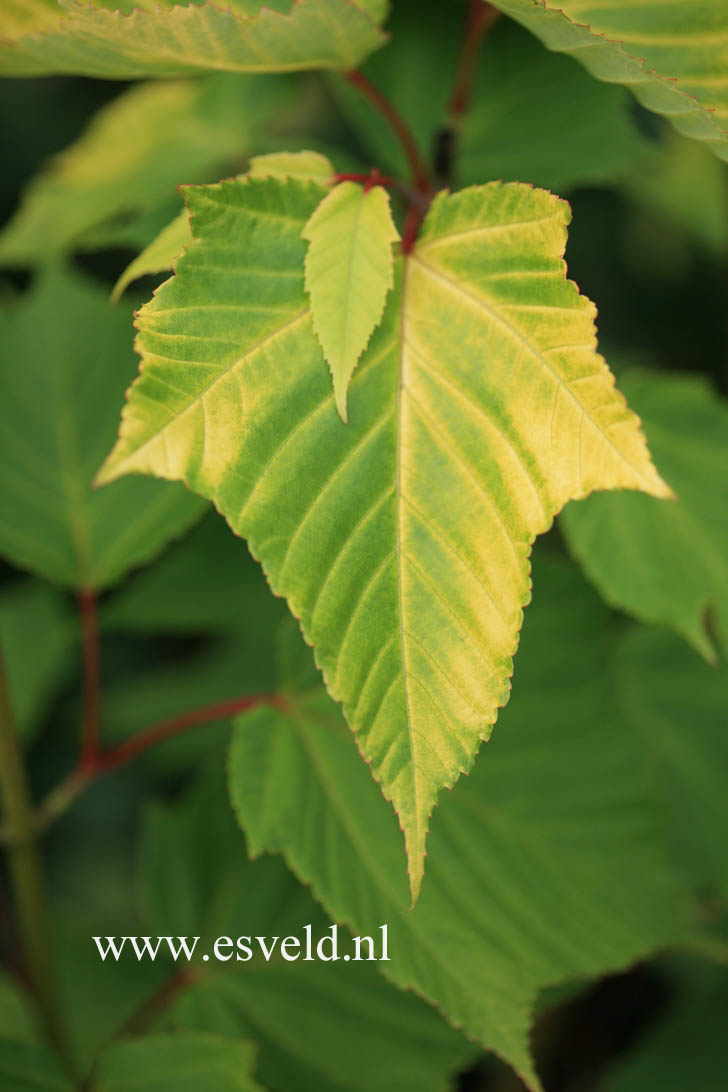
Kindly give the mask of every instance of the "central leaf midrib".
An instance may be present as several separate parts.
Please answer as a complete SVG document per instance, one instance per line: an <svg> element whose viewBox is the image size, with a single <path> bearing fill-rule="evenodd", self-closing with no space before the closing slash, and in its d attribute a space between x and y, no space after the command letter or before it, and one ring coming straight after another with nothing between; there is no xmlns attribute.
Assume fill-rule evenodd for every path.
<svg viewBox="0 0 728 1092"><path fill-rule="evenodd" d="M404 709L407 726L409 748L411 760L411 782L414 829L417 844L421 841L420 820L418 802L414 739L409 704L406 640L403 605L402 584L403 553L401 543L402 497L402 469L403 393L405 374L407 294L407 278L410 256L406 256L403 261L399 330L398 367L396 394L396 460L395 483L395 549L397 580L397 605L400 645L400 655L404 701Z"/></svg>

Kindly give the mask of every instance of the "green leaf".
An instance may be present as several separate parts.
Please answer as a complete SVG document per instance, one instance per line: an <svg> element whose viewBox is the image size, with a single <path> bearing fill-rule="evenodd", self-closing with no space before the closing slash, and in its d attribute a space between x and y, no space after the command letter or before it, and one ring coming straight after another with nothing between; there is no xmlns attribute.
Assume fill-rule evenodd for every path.
<svg viewBox="0 0 728 1092"><path fill-rule="evenodd" d="M468 768L506 700L523 607L530 598L528 558L531 544L566 501L600 487L642 488L658 496L668 493L650 461L643 437L595 346L594 308L564 276L567 206L552 195L525 186L493 184L435 198L413 252L396 263L396 288L349 388L349 428L338 418L302 281L303 227L321 198L318 186L252 179L186 190L194 237L175 272L137 317L142 369L124 412L119 441L100 473L100 482L134 471L181 479L214 502L262 563L274 592L285 596L315 652L331 695L341 702L362 753L400 817L407 843L414 896L421 882L428 817L440 791Z"/></svg>
<svg viewBox="0 0 728 1092"><path fill-rule="evenodd" d="M64 73L110 78L180 75L208 70L224 70L255 73L322 68L349 69L386 39L369 14L351 0L308 0L264 5L258 0L230 0L225 10L212 3L173 7L173 0L113 3L113 10L75 0L65 0L53 21L45 8L37 24L18 25L12 13L0 49L0 74L18 76ZM0 0L4 9L11 0Z"/></svg>
<svg viewBox="0 0 728 1092"><path fill-rule="evenodd" d="M0 645L6 666L11 707L19 736L26 746L32 739L43 713L66 673L72 649L77 639L77 621L60 595L40 582L25 580L2 590L0 597Z"/></svg>
<svg viewBox="0 0 728 1092"><path fill-rule="evenodd" d="M203 1087L214 1088L216 1092L262 1092L261 1087L253 1078L255 1052L251 1044L208 1033L185 1032L150 1035L142 1039L113 1045L102 1055L91 1092L198 1092Z"/></svg>
<svg viewBox="0 0 728 1092"><path fill-rule="evenodd" d="M190 978L200 980L180 997L166 1022L175 1027L215 1031L223 1035L254 1040L260 1044L260 1080L274 1092L380 1092L384 1088L407 1092L449 1092L453 1074L475 1050L419 998L396 991L369 962L284 961L279 955L268 964L257 948L253 960L243 963L194 960ZM142 844L142 881L150 933L200 935L198 958L218 936L229 936L235 942L240 934L304 938L304 927L309 924L316 940L330 930L330 923L306 890L297 884L278 858L249 863L226 796L221 765L212 767L177 806L157 806L147 811ZM343 928L338 939L341 952L352 944Z"/></svg>
<svg viewBox="0 0 728 1092"><path fill-rule="evenodd" d="M0 1024L4 1040L33 1044L38 1040L39 1034L36 1022L33 1015L33 1002L30 996L11 974L0 969Z"/></svg>
<svg viewBox="0 0 728 1092"><path fill-rule="evenodd" d="M725 730L728 701L728 668L708 666L673 636L663 632L639 628L628 635L621 646L617 663L619 692L623 713L630 729L646 748L655 770L670 823L675 857L684 873L702 890L718 887L724 897L728 896L728 861L724 850L728 839L728 803L725 790L725 770L728 763L728 738Z"/></svg>
<svg viewBox="0 0 728 1092"><path fill-rule="evenodd" d="M375 186L368 190L354 182L346 181L334 187L317 207L303 229L302 237L309 242L305 263L305 287L310 298L313 327L332 372L336 407L343 421L347 421L346 397L350 380L358 362L383 314L386 298L394 283L391 245L400 239L392 219L389 196L382 186Z"/></svg>
<svg viewBox="0 0 728 1092"><path fill-rule="evenodd" d="M458 187L491 179L528 182L562 193L576 186L617 181L642 160L650 147L633 122L629 91L593 80L575 60L549 52L536 38L505 18L489 29L485 56L474 72L472 102L460 125L455 145L454 180ZM433 148L448 110L454 72L462 45L462 20L452 5L434 2L418 4L418 18L406 3L394 7L390 42L367 60L363 72L393 101L410 126L423 149ZM376 110L348 81L332 75L328 82L348 122L361 141L366 164L376 163L384 172L406 177L409 169L401 147Z"/></svg>
<svg viewBox="0 0 728 1092"><path fill-rule="evenodd" d="M0 1087L13 1092L73 1092L73 1087L65 1075L59 1060L46 1048L36 1044L13 1042L0 1038Z"/></svg>
<svg viewBox="0 0 728 1092"><path fill-rule="evenodd" d="M679 633L710 661L716 658L715 641L728 653L728 505L728 455L724 446L728 429L728 408L701 378L634 371L626 373L621 381L625 394L640 413L652 451L665 478L677 493L677 503L663 504L636 494L599 495L567 508L561 518L568 545L606 601L644 621L666 625Z"/></svg>
<svg viewBox="0 0 728 1092"><path fill-rule="evenodd" d="M102 492L91 491L91 479L101 457L113 438L118 399L133 373L133 358L128 340L129 312L110 310L104 292L70 273L49 270L31 294L0 314L0 335L5 353L0 423L0 553L14 563L64 586L99 589L115 582L127 569L153 558L167 542L199 519L205 505L178 485L172 488L154 482L129 481Z"/></svg>
<svg viewBox="0 0 728 1092"><path fill-rule="evenodd" d="M253 614L252 604L246 604L239 621L247 628L210 643L195 655L169 665L120 674L104 692L104 736L108 744L118 743L149 726L189 711L250 695L273 692L275 685L275 642L271 633L283 610L282 604L268 593L260 615ZM230 718L212 722L196 730L175 735L146 752L139 760L147 769L166 777L197 769L207 753L217 746L223 747L229 739Z"/></svg>
<svg viewBox="0 0 728 1092"><path fill-rule="evenodd" d="M529 1021L536 996L545 986L617 969L683 933L685 901L679 879L666 868L663 826L636 733L616 705L611 664L616 633L608 611L564 562L542 561L535 571L539 592L525 622L519 686L503 716L506 724L488 746L488 757L443 800L433 820L427 880L417 905L410 911L396 822L363 767L337 708L316 681L310 655L291 627L282 645L280 688L289 704L289 714L261 708L239 718L229 763L231 793L252 852L279 851L334 918L359 933L368 933L383 921L389 924L390 963L377 965L394 982L429 999L470 1036L509 1061L531 1088L539 1088L528 1050Z"/></svg>
<svg viewBox="0 0 728 1092"><path fill-rule="evenodd" d="M221 634L233 632L240 636L251 635L265 646L284 610L283 605L272 596L260 568L214 511L210 513L182 540L171 545L168 551L151 565L134 574L101 605L100 618L105 629L125 632L153 634Z"/></svg>
<svg viewBox="0 0 728 1092"><path fill-rule="evenodd" d="M624 192L635 205L634 226L630 226L630 237L643 263L646 254L640 248L640 229L645 221L665 236L665 224L669 225L671 238L679 231L686 237L694 239L712 256L720 260L728 248L728 191L723 164L702 144L688 140L672 129L667 129L659 142L624 180ZM652 258L657 264L661 260L658 251Z"/></svg>
<svg viewBox="0 0 728 1092"><path fill-rule="evenodd" d="M117 281L111 295L111 301L116 303L130 283L142 276L161 272L172 267L174 259L179 255L190 238L189 216L185 208L126 268Z"/></svg>
<svg viewBox="0 0 728 1092"><path fill-rule="evenodd" d="M602 1087L605 1092L700 1092L723 1092L725 1081L724 1040L725 1014L728 1009L728 981L725 970L694 961L672 959L668 966L669 974L667 984L674 995L663 1018L654 1026L649 1024L645 1038L631 1048L626 1057L617 1059Z"/></svg>
<svg viewBox="0 0 728 1092"><path fill-rule="evenodd" d="M280 80L217 75L198 80L167 82L134 86L97 112L79 139L50 161L50 165L27 186L21 206L0 236L0 264L17 265L42 262L71 247L94 247L99 235L153 210L162 203L176 197L179 182L201 182L219 178L221 169L247 150L255 128L281 97Z"/></svg>
<svg viewBox="0 0 728 1092"><path fill-rule="evenodd" d="M262 178L278 178L282 180L293 178L315 182L325 188L331 184L334 173L334 166L327 157L315 151L304 150L296 152L277 152L254 156L250 160L249 177Z"/></svg>
<svg viewBox="0 0 728 1092"><path fill-rule="evenodd" d="M723 0L692 0L688 9L681 3L656 4L650 0L572 0L559 0L558 8L548 0L493 0L493 5L541 38L550 49L574 55L596 78L629 87L644 106L667 117L680 132L708 143L717 156L728 161L728 83L725 79L728 9Z"/></svg>

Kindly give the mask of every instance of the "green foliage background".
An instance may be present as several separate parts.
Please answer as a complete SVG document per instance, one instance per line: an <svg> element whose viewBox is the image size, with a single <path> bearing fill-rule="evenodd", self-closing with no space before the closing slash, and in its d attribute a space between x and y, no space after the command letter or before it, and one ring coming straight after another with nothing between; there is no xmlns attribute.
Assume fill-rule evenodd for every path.
<svg viewBox="0 0 728 1092"><path fill-rule="evenodd" d="M57 29L3 61L3 71L89 73L3 80L0 264L0 636L12 707L35 800L43 800L75 764L84 705L78 590L95 593L101 649L101 727L106 749L182 713L261 694L285 698L284 706L209 718L94 782L57 819L41 840L64 1059L53 1049L25 973L7 866L0 875L0 1089L49 1089L316 1092L506 1092L543 1087L546 1092L716 1092L728 1083L722 1038L728 997L726 728L728 724L728 323L728 195L721 101L714 119L698 107L673 129L682 91L642 82L642 69L583 36L586 21L600 33L598 5L572 0L573 20L525 0L504 0L483 45L454 163L454 189L499 179L548 188L571 202L568 274L599 307L599 343L630 405L640 414L657 468L678 495L675 503L619 491L571 503L534 549L534 603L527 608L510 699L471 774L443 796L431 820L422 895L412 909L401 833L282 600L272 595L261 569L211 506L178 483L131 476L94 491L91 480L114 442L124 389L135 375L131 316L166 278L171 253L151 253L113 306L108 297L131 261L182 211L177 185L212 183L248 170L250 155L314 147L344 172L406 173L402 150L365 98L336 72L380 45L382 4L348 5L346 57L326 14L325 57L305 71L249 75L246 47L206 6L184 18L210 21L236 71L208 74L197 56L158 72L152 49L131 59L114 45L94 64ZM179 965L99 961L91 935L280 933L326 929L333 920L356 935L390 924L390 964L253 964L181 975ZM447 107L468 5L458 2L394 0L389 42L363 61L362 70L400 108L429 160ZM687 41L679 24L650 27L666 75L680 76L700 52L705 87L726 87L720 4L701 0L700 40ZM22 18L56 18L55 3L0 4L5 38L20 35ZM174 76L131 85L94 77ZM174 254L188 229L182 218L172 237ZM231 7L246 16L261 6L241 0ZM610 7L614 27L626 3Z"/></svg>

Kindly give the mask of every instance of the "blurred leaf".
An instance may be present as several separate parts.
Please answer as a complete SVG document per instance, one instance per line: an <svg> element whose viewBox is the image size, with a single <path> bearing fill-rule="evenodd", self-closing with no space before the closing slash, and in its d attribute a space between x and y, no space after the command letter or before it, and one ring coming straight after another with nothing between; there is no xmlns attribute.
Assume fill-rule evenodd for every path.
<svg viewBox="0 0 728 1092"><path fill-rule="evenodd" d="M672 985L676 995L666 1015L655 1028L651 1028L624 1060L619 1059L605 1081L599 1087L599 1092L718 1092L724 1092L726 1081L725 1050L725 1020L728 1009L728 976L725 970L695 961L673 959L670 964Z"/></svg>
<svg viewBox="0 0 728 1092"><path fill-rule="evenodd" d="M159 234L125 269L117 281L111 295L112 302L117 302L128 285L141 276L158 273L171 268L174 260L181 252L190 238L189 214L184 208L176 218L163 229Z"/></svg>
<svg viewBox="0 0 728 1092"><path fill-rule="evenodd" d="M728 653L728 447L728 406L713 393L706 379L635 371L620 376L620 385L631 405L640 413L652 453L660 472L676 493L678 501L667 504L633 493L599 494L567 507L559 518L570 548L607 602L647 622L663 624L677 631L710 661L715 658L714 640Z"/></svg>
<svg viewBox="0 0 728 1092"><path fill-rule="evenodd" d="M681 3L655 3L650 0L612 0L607 5L601 0L559 0L558 7L549 0L493 0L493 5L541 38L550 49L573 54L596 78L628 87L645 107L666 116L680 132L705 142L721 158L728 161L728 85L725 76L728 7L723 0L692 0L688 9Z"/></svg>
<svg viewBox="0 0 728 1092"><path fill-rule="evenodd" d="M630 118L630 95L623 90L593 81L573 60L554 55L516 25L504 19L489 31L475 75L472 102L458 133L454 176L457 185L468 185L494 179L529 182L561 193L582 184L602 183L620 178L643 157L646 145ZM453 76L462 42L464 11L439 2L419 5L416 19L407 4L395 5L390 42L368 60L363 70L394 102L427 152L434 148L439 129L446 123ZM349 123L353 126L373 164L406 178L409 169L400 146L369 102L345 81L331 77L331 87Z"/></svg>
<svg viewBox="0 0 728 1092"><path fill-rule="evenodd" d="M305 262L305 288L311 302L312 325L332 373L336 407L343 421L347 421L346 398L351 376L374 331L381 321L386 299L394 284L392 244L400 240L392 219L389 195L383 187L375 186L368 190L355 182L345 181L335 186L318 204L303 229L302 236L308 243Z"/></svg>
<svg viewBox="0 0 728 1092"><path fill-rule="evenodd" d="M103 1054L90 1092L199 1092L204 1087L218 1092L262 1092L261 1087L253 1078L255 1052L250 1044L207 1033L182 1032L152 1035L140 1040L115 1044Z"/></svg>
<svg viewBox="0 0 728 1092"><path fill-rule="evenodd" d="M78 636L76 619L61 595L35 580L25 580L0 591L0 641L7 671L11 704L19 737L26 745L31 741L40 719L65 675Z"/></svg>
<svg viewBox="0 0 728 1092"><path fill-rule="evenodd" d="M13 1042L0 1038L0 1087L5 1092L74 1092L73 1087L66 1076L58 1059L46 1048L36 1044Z"/></svg>
<svg viewBox="0 0 728 1092"><path fill-rule="evenodd" d="M682 137L672 129L668 129L654 148L625 179L624 190L637 207L630 236L639 235L640 225L645 219L657 222L664 235L667 220L673 233L676 229L698 242L712 255L720 259L728 249L728 174L725 166L701 144ZM639 259L644 262L646 255L642 252Z"/></svg>
<svg viewBox="0 0 728 1092"><path fill-rule="evenodd" d="M91 491L91 480L114 435L119 397L134 373L128 310L111 310L103 292L69 271L48 270L31 294L0 314L0 330L5 353L0 414L0 552L17 565L29 569L48 580L73 587L101 588L115 582L126 570L151 559L169 541L199 519L206 505L181 487L134 478L102 491Z"/></svg>
<svg viewBox="0 0 728 1092"><path fill-rule="evenodd" d="M153 83L134 86L98 111L80 138L53 159L27 187L20 208L0 236L0 264L19 265L42 262L68 248L107 244L110 231L120 229L131 216L134 221L176 195L179 183L212 180L219 169L247 152L255 128L280 100L283 86L279 80L216 75L197 80Z"/></svg>
<svg viewBox="0 0 728 1092"><path fill-rule="evenodd" d="M728 667L709 667L671 634L640 628L629 633L621 646L617 662L620 699L629 730L646 744L662 791L664 808L670 820L675 852L683 871L700 887L719 885L724 897L728 895L728 799L724 775L728 765Z"/></svg>
<svg viewBox="0 0 728 1092"><path fill-rule="evenodd" d="M282 655L281 688L291 701L291 716L261 708L239 719L229 764L232 795L253 852L279 851L335 918L359 933L371 933L383 920L389 923L391 962L381 967L400 987L411 988L437 1004L454 1024L510 1062L531 1088L539 1088L528 1053L528 1029L535 996L546 985L616 970L685 933L685 893L666 863L664 838L639 740L616 706L609 666L614 638L609 613L566 564L542 561L536 568L536 597L525 623L514 694L502 716L505 723L474 772L443 800L432 821L427 874L417 906L410 911L397 825L363 767L337 707L315 683L316 674L301 641L290 634Z"/></svg>
<svg viewBox="0 0 728 1092"><path fill-rule="evenodd" d="M302 150L297 152L280 152L254 156L250 160L249 176L259 178L276 177L282 180L293 177L316 182L327 189L334 175L334 167L327 157L315 151Z"/></svg>
<svg viewBox="0 0 728 1092"><path fill-rule="evenodd" d="M119 440L98 475L100 483L139 471L181 480L211 500L262 563L275 593L284 594L316 654L332 696L341 701L365 759L401 818L415 898L422 877L427 821L440 791L468 769L508 697L513 656L529 590L528 557L532 543L567 500L598 488L632 488L670 495L651 463L642 432L596 349L595 308L566 277L563 256L570 210L559 198L524 185L496 183L434 198L413 251L396 260L395 287L349 388L350 425L345 428L336 412L301 275L304 253L301 231L321 199L320 187L300 180L246 179L185 190L194 237L169 279L137 316L142 367L123 410Z"/></svg>
<svg viewBox="0 0 728 1092"><path fill-rule="evenodd" d="M375 15L381 14L381 0L366 0L362 7L348 0L270 0L264 6L260 0L230 0L224 10L213 4L178 6L175 0L108 0L108 4L85 4L78 0L63 0L53 21L46 6L37 22L16 18L14 0L1 0L5 39L0 44L0 74L17 76L60 73L111 78L163 77L213 70L261 73L317 68L351 68L384 41L384 36L365 9L368 5Z"/></svg>
<svg viewBox="0 0 728 1092"><path fill-rule="evenodd" d="M260 625L253 619L237 633L205 646L199 653L171 665L117 676L106 689L104 697L104 736L107 744L118 743L140 730L188 711L251 694L273 692L275 684L274 647L271 631L283 612L280 603L270 622L266 618ZM216 745L225 743L229 735L229 721L217 721L199 726L175 736L149 750L141 759L149 767L166 775L196 769L201 761ZM276 602L268 595L272 605Z"/></svg>
<svg viewBox="0 0 728 1092"><path fill-rule="evenodd" d="M270 646L277 624L286 614L285 603L272 594L261 569L220 516L210 511L201 522L181 541L173 543L167 551L151 565L133 575L101 605L100 619L105 629L129 632L169 634L235 633L260 643L264 649Z"/></svg>
<svg viewBox="0 0 728 1092"><path fill-rule="evenodd" d="M172 1024L259 1040L261 1052L259 1070L262 1082L276 1092L397 1092L447 1092L453 1071L473 1054L473 1048L422 1001L394 990L368 962L266 961L260 956L244 963L195 962L190 973L199 983L180 996L171 1013ZM331 927L318 906L276 858L249 863L225 793L220 770L215 766L181 804L148 810L142 847L142 872L147 909L147 929L160 935L200 935L199 957L219 935L236 939L242 933L268 936L296 935L304 941L304 927L310 923L314 939Z"/></svg>
<svg viewBox="0 0 728 1092"><path fill-rule="evenodd" d="M0 1026L2 1030L0 1042L0 1054L2 1053L2 1040L31 1044L39 1041L39 1033L32 1011L32 1001L17 981L0 968Z"/></svg>

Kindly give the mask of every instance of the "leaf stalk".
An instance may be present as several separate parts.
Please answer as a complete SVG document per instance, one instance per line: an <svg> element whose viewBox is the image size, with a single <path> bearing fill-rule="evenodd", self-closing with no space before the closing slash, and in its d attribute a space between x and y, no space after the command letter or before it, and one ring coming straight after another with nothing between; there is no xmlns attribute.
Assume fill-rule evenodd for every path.
<svg viewBox="0 0 728 1092"><path fill-rule="evenodd" d="M70 1073L72 1066L57 1002L50 938L51 934L39 852L35 839L35 817L24 764L16 732L3 656L0 647L0 790L6 822L18 837L6 847L9 879L15 917L22 946L24 965L30 986L37 1003L41 1023L47 1039L64 1060Z"/></svg>
<svg viewBox="0 0 728 1092"><path fill-rule="evenodd" d="M7 823L0 831L0 843L13 847L32 841L39 834L44 832L99 778L122 767L148 749L194 727L224 719L262 704L285 709L285 698L274 695L250 695L220 702L186 712L158 723L130 737L115 747L90 753L82 751L75 767L48 794L35 810L31 810L29 821L21 824L16 816L7 811Z"/></svg>

